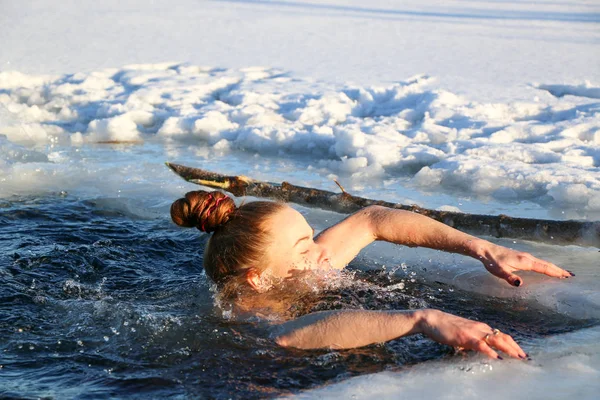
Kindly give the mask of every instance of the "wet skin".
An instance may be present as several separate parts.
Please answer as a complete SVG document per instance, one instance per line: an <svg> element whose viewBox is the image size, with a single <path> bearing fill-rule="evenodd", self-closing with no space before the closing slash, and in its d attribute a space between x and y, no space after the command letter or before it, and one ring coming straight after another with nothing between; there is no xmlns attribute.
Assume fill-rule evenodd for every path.
<svg viewBox="0 0 600 400"><path fill-rule="evenodd" d="M288 278L298 271L342 268L357 255L360 250L375 240L382 240L402 245L426 247L466 255L480 260L489 272L515 286L522 286L523 280L514 273L520 270L533 271L559 278L571 277L570 273L548 262L536 258L529 254L515 251L469 235L418 214L375 206L371 206L359 211L321 233L313 240L314 231L300 213L290 207L285 207L270 217L265 223L265 228L272 233L270 243L265 251L266 257L265 268L248 268L247 282L259 292L267 290L277 281L270 278ZM352 348L393 339L400 336L421 333L440 343L481 352L493 358L500 358L496 350L501 351L512 357L524 359L526 354L510 336L493 329L485 323L473 321L436 310L422 310L385 312L359 310L340 310L333 312L313 313L282 324L273 332L276 342L283 346L302 348Z"/></svg>
<svg viewBox="0 0 600 400"><path fill-rule="evenodd" d="M267 250L268 264L268 273L274 277L281 278L288 278L296 271L301 271L319 269L328 269L332 268L330 252L326 246L313 239L315 231L299 212L290 207L285 207L270 218L268 222L269 230L273 231L272 240Z"/></svg>

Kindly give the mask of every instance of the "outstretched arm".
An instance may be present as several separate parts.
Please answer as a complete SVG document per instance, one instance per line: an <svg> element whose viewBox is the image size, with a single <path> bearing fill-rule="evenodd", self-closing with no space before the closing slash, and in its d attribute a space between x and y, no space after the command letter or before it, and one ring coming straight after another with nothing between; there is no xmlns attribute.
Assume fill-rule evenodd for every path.
<svg viewBox="0 0 600 400"><path fill-rule="evenodd" d="M572 276L572 274L548 262L536 258L529 254L512 250L472 236L420 214L378 206L370 206L350 216L338 224L324 231L315 240L329 248L335 266L341 268L353 259L363 247L376 240L381 240L412 247L419 246L466 255L480 260L489 272L515 286L522 285L522 279L513 273L518 270L529 270L555 277L564 278Z"/></svg>
<svg viewBox="0 0 600 400"><path fill-rule="evenodd" d="M281 346L305 349L330 348L339 349L353 348L388 341L403 336L421 333L440 343L479 351L493 358L500 358L494 348L516 358L524 359L526 355L510 336L494 330L486 324L462 318L436 310L424 309L425 310L398 311L337 310L313 313L277 326L274 331L275 341Z"/></svg>

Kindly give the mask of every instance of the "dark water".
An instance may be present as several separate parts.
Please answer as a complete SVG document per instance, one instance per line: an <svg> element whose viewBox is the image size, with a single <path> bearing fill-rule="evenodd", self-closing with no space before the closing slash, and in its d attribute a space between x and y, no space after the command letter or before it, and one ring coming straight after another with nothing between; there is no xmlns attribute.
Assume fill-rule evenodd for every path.
<svg viewBox="0 0 600 400"><path fill-rule="evenodd" d="M209 284L202 271L202 249L206 237L193 230L181 230L172 225L163 209L146 209L130 201L119 199L77 199L58 194L54 196L5 199L0 202L0 396L6 398L109 398L113 397L164 398L267 398L292 393L356 375L403 368L432 359L460 357L451 349L417 336L348 351L305 351L280 349L268 340L259 326L248 323L224 321L215 307ZM313 309L364 308L369 309L401 309L427 306L482 320L511 334L523 343L532 338L579 329L596 322L573 320L524 302L483 297L454 289L436 282L410 281L410 273L420 266L409 266L408 271L362 271L354 265L354 283L324 293ZM404 290L396 286L402 278L406 283Z"/></svg>

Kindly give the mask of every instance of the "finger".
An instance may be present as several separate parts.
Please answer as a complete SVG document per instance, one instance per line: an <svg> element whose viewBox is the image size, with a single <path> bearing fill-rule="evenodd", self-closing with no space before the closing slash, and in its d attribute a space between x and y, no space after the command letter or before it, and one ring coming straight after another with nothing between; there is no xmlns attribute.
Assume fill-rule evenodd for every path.
<svg viewBox="0 0 600 400"><path fill-rule="evenodd" d="M504 339L508 344L511 348L515 350L518 357L522 359L528 358L527 357L527 355L521 347L514 340L510 335L502 333Z"/></svg>
<svg viewBox="0 0 600 400"><path fill-rule="evenodd" d="M520 253L518 257L520 259L518 269L525 270L530 270L539 273L554 277L564 278L573 276L575 275L551 263L537 258L528 253Z"/></svg>
<svg viewBox="0 0 600 400"><path fill-rule="evenodd" d="M489 332L493 331L493 328L487 324L483 322L476 321L476 328L477 328L483 332Z"/></svg>
<svg viewBox="0 0 600 400"><path fill-rule="evenodd" d="M495 271L494 275L500 278L505 280L511 285L517 287L521 286L523 283L523 279L518 276L502 268Z"/></svg>
<svg viewBox="0 0 600 400"><path fill-rule="evenodd" d="M501 332L496 335L493 335L488 338L487 342L490 346L495 348L505 353L514 358L518 358L522 359L526 358L526 354L520 347L512 338L511 336Z"/></svg>
<svg viewBox="0 0 600 400"><path fill-rule="evenodd" d="M474 345L473 350L475 350L485 354L491 358L498 359L503 359L483 340L477 340Z"/></svg>
<svg viewBox="0 0 600 400"><path fill-rule="evenodd" d="M506 279L507 282L513 286L518 287L522 285L523 285L523 279L518 276L514 274L509 274L509 275Z"/></svg>
<svg viewBox="0 0 600 400"><path fill-rule="evenodd" d="M540 260L533 258L533 264L531 270L540 273L553 277L563 278L567 278L572 276L571 272L566 271L551 263Z"/></svg>

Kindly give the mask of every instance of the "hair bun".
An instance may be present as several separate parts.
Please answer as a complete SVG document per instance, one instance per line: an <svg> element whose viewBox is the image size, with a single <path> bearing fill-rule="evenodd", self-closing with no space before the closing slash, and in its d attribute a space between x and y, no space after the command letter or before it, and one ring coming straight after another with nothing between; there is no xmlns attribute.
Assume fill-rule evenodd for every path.
<svg viewBox="0 0 600 400"><path fill-rule="evenodd" d="M208 192L204 191L193 191L186 193L185 198L181 198L172 203L171 208L171 218L177 225L185 227L195 227L204 232L212 232L229 220L232 213L236 208L235 204L231 198L219 191Z"/></svg>

